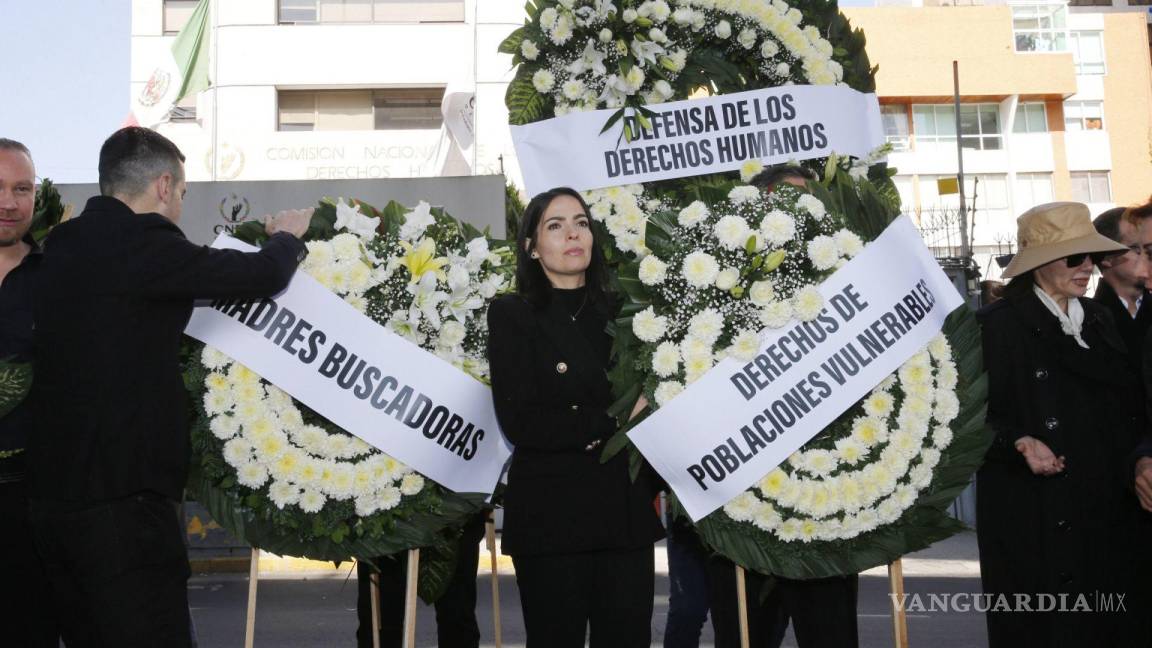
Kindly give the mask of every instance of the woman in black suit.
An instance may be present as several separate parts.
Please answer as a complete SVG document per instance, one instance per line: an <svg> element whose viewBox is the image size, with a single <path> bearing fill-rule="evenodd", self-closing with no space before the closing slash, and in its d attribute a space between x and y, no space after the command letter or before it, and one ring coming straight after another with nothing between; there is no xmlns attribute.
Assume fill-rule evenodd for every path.
<svg viewBox="0 0 1152 648"><path fill-rule="evenodd" d="M613 310L603 287L605 268L585 202L575 190L559 188L534 196L525 210L517 242L517 294L500 298L489 306L489 356L494 403L501 428L515 449L508 475L502 549L514 559L529 648L583 647L590 626L592 647L646 647L650 645L654 587L653 545L663 534L653 503L653 482L643 470L635 483L630 479L626 452L603 464L600 459L602 444L617 431L616 421L606 413L612 397L607 376L611 342L605 328Z"/></svg>
<svg viewBox="0 0 1152 648"><path fill-rule="evenodd" d="M1105 307L1083 297L1093 270L1093 258L1126 251L1125 247L1095 233L1085 204L1053 203L1033 208L1019 218L1019 251L1003 274L1012 278L1001 299L979 311L989 383L987 422L996 435L977 477L977 527L984 592L992 597L986 619L991 648L1029 646L1147 646L1142 578L1146 578L1148 563L1140 551L1139 510L1132 489L1131 454L1141 435L1143 401L1135 374L1128 368L1125 347ZM1089 608L1076 608L1082 595ZM1119 609L1119 595L1124 595L1124 611ZM1109 603L1098 598L1096 592L1109 596Z"/></svg>

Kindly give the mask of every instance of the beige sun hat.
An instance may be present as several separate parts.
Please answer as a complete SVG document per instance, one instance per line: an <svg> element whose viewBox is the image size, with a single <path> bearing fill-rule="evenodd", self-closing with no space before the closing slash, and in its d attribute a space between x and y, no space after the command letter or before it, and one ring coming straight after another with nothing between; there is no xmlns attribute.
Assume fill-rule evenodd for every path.
<svg viewBox="0 0 1152 648"><path fill-rule="evenodd" d="M1092 224L1089 208L1082 203L1070 202L1052 202L1033 207L1018 217L1017 252L1002 274L1004 278L1014 277L1058 259L1079 253L1118 252L1127 251L1127 247L1098 233Z"/></svg>

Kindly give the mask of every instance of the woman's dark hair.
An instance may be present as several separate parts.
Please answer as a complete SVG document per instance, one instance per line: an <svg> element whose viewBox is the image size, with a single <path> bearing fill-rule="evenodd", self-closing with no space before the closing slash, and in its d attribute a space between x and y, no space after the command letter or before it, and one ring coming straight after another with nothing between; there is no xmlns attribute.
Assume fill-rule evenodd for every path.
<svg viewBox="0 0 1152 648"><path fill-rule="evenodd" d="M1011 299L1015 299L1030 293L1036 284L1035 279L1034 270L1030 270L1011 279L1004 287L1001 294L1002 298Z"/></svg>
<svg viewBox="0 0 1152 648"><path fill-rule="evenodd" d="M544 213L555 198L566 195L577 200L591 224L590 209L578 191L567 187L558 187L538 194L530 200L523 213L516 242L517 268L516 272L517 292L538 308L545 306L550 301L552 287L539 260L531 258L530 254L535 246L537 228ZM606 271L605 262L596 227L591 227L592 239L590 262L585 275L585 283L590 303L595 303L604 297ZM527 244L531 239L531 248Z"/></svg>

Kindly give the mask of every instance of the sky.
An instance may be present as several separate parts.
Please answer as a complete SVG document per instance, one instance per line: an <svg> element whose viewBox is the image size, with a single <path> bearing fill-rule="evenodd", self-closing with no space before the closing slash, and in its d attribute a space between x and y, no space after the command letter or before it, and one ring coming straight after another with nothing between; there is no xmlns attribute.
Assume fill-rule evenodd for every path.
<svg viewBox="0 0 1152 648"><path fill-rule="evenodd" d="M104 139L121 125L129 110L129 69L131 4L130 0L0 0L0 22L4 23L0 43L0 74L3 80L0 102L0 136L21 141L32 150L38 176L58 182L96 182L98 151Z"/></svg>

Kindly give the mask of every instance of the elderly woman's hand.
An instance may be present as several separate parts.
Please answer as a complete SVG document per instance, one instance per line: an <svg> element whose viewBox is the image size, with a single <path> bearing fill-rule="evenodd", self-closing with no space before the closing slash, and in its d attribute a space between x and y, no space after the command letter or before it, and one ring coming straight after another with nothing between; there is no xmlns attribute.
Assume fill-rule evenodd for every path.
<svg viewBox="0 0 1152 648"><path fill-rule="evenodd" d="M1064 470L1065 457L1056 457L1048 446L1041 441L1031 436L1023 436L1015 442L1015 448L1022 453L1029 467L1034 474L1047 476L1058 474Z"/></svg>

